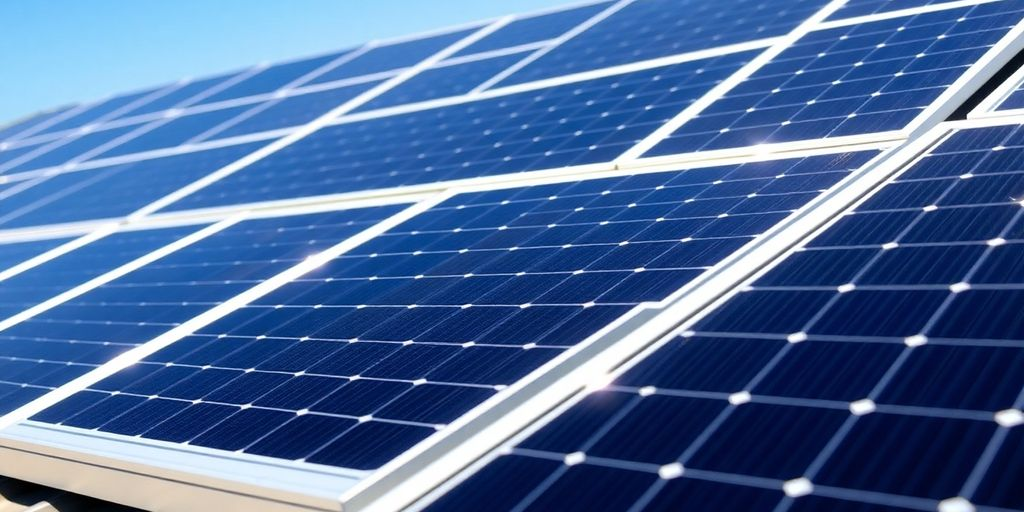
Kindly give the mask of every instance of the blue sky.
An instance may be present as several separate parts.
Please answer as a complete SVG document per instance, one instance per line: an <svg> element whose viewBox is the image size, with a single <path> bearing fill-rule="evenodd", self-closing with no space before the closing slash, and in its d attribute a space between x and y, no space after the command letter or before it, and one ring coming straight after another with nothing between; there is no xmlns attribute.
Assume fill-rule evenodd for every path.
<svg viewBox="0 0 1024 512"><path fill-rule="evenodd" d="M189 76L199 76L235 69L260 62L285 59L349 47L376 38L399 36L500 15L542 9L568 3L573 0L129 0L24 0L0 2L0 101L0 125L26 114L62 104L90 100L112 93L156 85Z"/></svg>

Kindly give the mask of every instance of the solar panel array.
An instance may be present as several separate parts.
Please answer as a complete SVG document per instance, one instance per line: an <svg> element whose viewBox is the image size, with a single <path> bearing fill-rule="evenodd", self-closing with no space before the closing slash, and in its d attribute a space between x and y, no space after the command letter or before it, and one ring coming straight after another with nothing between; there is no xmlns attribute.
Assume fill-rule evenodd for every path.
<svg viewBox="0 0 1024 512"><path fill-rule="evenodd" d="M195 509L211 497L234 506L454 510L1024 510L1019 486L1024 398L1021 250L1024 242L1024 121L1013 102L1024 73L1005 67L1024 46L1024 0L910 1L618 0L509 17L141 90L42 113L0 128L0 456L16 462L0 472L144 508ZM972 106L969 120L942 121Z"/></svg>

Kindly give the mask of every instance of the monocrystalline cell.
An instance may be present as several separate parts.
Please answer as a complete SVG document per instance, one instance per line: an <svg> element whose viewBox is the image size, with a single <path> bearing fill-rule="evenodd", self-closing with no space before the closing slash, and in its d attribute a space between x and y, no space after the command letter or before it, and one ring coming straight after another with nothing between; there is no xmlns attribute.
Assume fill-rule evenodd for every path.
<svg viewBox="0 0 1024 512"><path fill-rule="evenodd" d="M181 441L182 421L195 422L194 400L232 406L237 411L229 416L213 416L186 441L195 445L361 469L378 467L624 314L640 302L661 300L869 160L876 152L861 152L562 183L461 194L417 216L147 358L143 362L92 387L94 392L160 397L155 400L189 401L185 409L148 407L128 410L111 426L91 422L105 412L109 399L88 406L95 409L57 408L39 417L49 422L83 426L159 440ZM652 425L648 435L669 441L687 419L683 414L676 423ZM626 441L609 441L600 447L613 457ZM243 424L260 439L240 438L236 430ZM645 460L664 460L665 451L646 451ZM708 400L707 421L723 406ZM157 427L151 421L158 410L165 413ZM657 415L656 399L644 408ZM295 431L304 433L300 444L293 439Z"/></svg>
<svg viewBox="0 0 1024 512"><path fill-rule="evenodd" d="M1024 8L1024 2L1012 0L895 18L810 32L695 116L645 154L650 156L745 147L768 143L779 143L901 130L916 119L957 80L1016 25Z"/></svg>
<svg viewBox="0 0 1024 512"><path fill-rule="evenodd" d="M395 115L328 126L169 207L175 210L390 187L608 161L621 154L754 56L749 51L729 55L470 102L464 102Z"/></svg>
<svg viewBox="0 0 1024 512"><path fill-rule="evenodd" d="M1001 249L1023 244L1024 167L1011 155L1024 153L1024 134L1018 126L959 130L838 222L674 339L630 365L609 387L588 394L438 500L429 510L470 510L484 503L491 510L528 510L553 489L572 484L578 490L604 484L598 473L583 479L571 476L576 467L615 468L623 474L652 476L644 493L606 510L677 509L691 498L665 491L690 477L718 486L709 503L732 498L732 508L767 510L785 506L799 510L900 508L911 497L930 507L958 495L979 504L1017 507L1022 502L1009 491L1009 482L1019 481L1024 467L1008 461L1020 446L1015 409L1021 408L1023 380L1015 369L1024 337L1019 311L1024 304L1019 273L980 273ZM980 236L964 236L961 220L986 207L1006 205L1016 210ZM907 206L901 198L885 191L923 181L940 184L934 207ZM512 471L553 461L546 477L531 477ZM971 185L974 174L1004 177L1006 183ZM869 212L907 213L894 232L889 218ZM935 162L973 162L950 174ZM933 235L906 241L925 224ZM958 242L949 243L943 231L954 231ZM845 502L827 504L827 496L841 496ZM928 223L929 217L943 213L942 222ZM977 192L956 194L969 185ZM875 228L886 235L866 237ZM863 233L852 238L835 232ZM567 467L562 460L583 462ZM974 153L976 158L949 158Z"/></svg>

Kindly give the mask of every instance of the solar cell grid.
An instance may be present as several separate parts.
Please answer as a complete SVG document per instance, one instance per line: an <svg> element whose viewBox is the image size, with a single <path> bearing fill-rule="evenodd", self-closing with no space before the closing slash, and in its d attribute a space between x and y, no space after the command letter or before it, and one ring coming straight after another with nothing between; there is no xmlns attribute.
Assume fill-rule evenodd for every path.
<svg viewBox="0 0 1024 512"><path fill-rule="evenodd" d="M978 506L1022 508L1024 501L1012 490L1022 475L1011 454L1020 447L1020 409L1024 404L1024 378L1015 369L1024 359L1024 327L1020 320L1022 274L1011 268L1020 261L1024 223L1023 132L1015 126L960 130L886 186L683 334L643 357L605 389L587 395L437 502L430 510L471 509L488 498L491 510L527 510L567 503L583 489L604 489L607 479L628 482L624 489L597 491L589 498L610 503L609 510L640 510L687 504L696 510L715 509L727 501L737 508L765 510L816 509L827 504L845 509L951 509L965 499ZM707 497L707 501L691 500L684 491Z"/></svg>
<svg viewBox="0 0 1024 512"><path fill-rule="evenodd" d="M894 11L929 6L933 6L951 2L951 0L850 0L834 12L828 19L832 20L845 19L882 13L886 13Z"/></svg>
<svg viewBox="0 0 1024 512"><path fill-rule="evenodd" d="M393 71L413 66L473 33L481 27L471 28L404 41L387 43L366 48L364 52L310 80L307 84L318 84L353 78L360 76Z"/></svg>
<svg viewBox="0 0 1024 512"><path fill-rule="evenodd" d="M120 95L88 105L82 106L58 121L33 132L32 135L52 134L86 126L90 124L106 120L119 114L121 110L129 108L137 102L142 102L149 95L155 92L154 90L143 91Z"/></svg>
<svg viewBox="0 0 1024 512"><path fill-rule="evenodd" d="M0 166L6 166L6 164L22 157L27 154L36 150L46 143L33 144L29 144L7 148L0 150Z"/></svg>
<svg viewBox="0 0 1024 512"><path fill-rule="evenodd" d="M195 102L196 98L211 92L237 76L237 74L227 74L213 77L191 80L186 83L171 87L168 92L118 115L115 119L120 119L157 113L173 108L189 105Z"/></svg>
<svg viewBox="0 0 1024 512"><path fill-rule="evenodd" d="M0 245L0 272L4 271L22 262L42 254L63 244L71 240L68 238L48 238L44 239L19 242L10 242Z"/></svg>
<svg viewBox="0 0 1024 512"><path fill-rule="evenodd" d="M194 232L196 227L178 227L141 232L128 232L113 234L32 268L0 282L0 318L6 319L132 260ZM113 350L102 342L80 344L70 343L61 344L35 336L21 341L0 334L0 414L5 414L92 369L94 365L80 363L103 354L110 354ZM77 359L67 357L72 352Z"/></svg>
<svg viewBox="0 0 1024 512"><path fill-rule="evenodd" d="M154 476L181 493L165 502L186 509L201 497L325 508L397 510L426 493L413 510L698 510L999 512L1023 509L1024 377L1024 126L1006 110L1024 108L1024 94L1006 84L877 190L836 185L879 155L879 140L896 140L950 112L1017 49L1024 0L851 0L794 42L784 37L831 2L824 0L611 0L485 23L141 91L40 115L0 130L0 230L69 229L63 222L133 219L160 206L158 228L117 231L22 271L15 266L74 239L0 243L0 452L34 463L41 457L65 487L86 452L108 458L102 482L85 469L83 490L116 501L150 502L111 489L137 483L146 493ZM723 302L647 350L518 434L510 434L500 411L526 409L565 389L583 366L639 349L643 333L672 329L662 311L714 299ZM706 271L737 254L765 264L747 286L725 290L739 265ZM297 205L402 200L427 196L422 203L296 214ZM781 52L712 102L707 93L765 51ZM832 219L829 208L792 213L825 196L830 207L860 190L868 196ZM329 120L317 118L397 76L396 85ZM508 399L460 428L447 428L496 394ZM583 343L643 303L645 311L592 345ZM573 357L514 394L508 389L561 356ZM159 471L182 461L204 470L167 482ZM776 253L814 221L826 226L783 256ZM140 361L121 369L113 358L149 342ZM436 63L437 53L494 27L500 27ZM507 435L503 446L477 460L479 443ZM723 166L721 157L755 152L763 160ZM769 143L810 149L781 160ZM210 227L207 208L241 217ZM957 97L937 103L958 80L966 84ZM89 384L60 387L96 369ZM243 487L209 486L210 475ZM104 274L80 293L59 295ZM471 464L461 480L445 473ZM782 235L748 244L771 229Z"/></svg>
<svg viewBox="0 0 1024 512"><path fill-rule="evenodd" d="M265 141L184 153L177 155L108 166L82 171L68 172L37 180L36 184L4 199L0 204L0 225L4 228L24 227L121 217L130 214L152 202L254 151L264 145Z"/></svg>
<svg viewBox="0 0 1024 512"><path fill-rule="evenodd" d="M109 361L113 357L164 332L313 254L342 240L395 211L399 207L381 207L358 210L244 221L185 247L3 330L0 334L0 360L10 362L9 373L2 371L5 413ZM198 231L197 227L176 228L132 233L104 239L4 283L0 291L5 311L13 312L29 305L26 297L38 298L98 273L101 267L109 268L147 250L162 247L183 236Z"/></svg>
<svg viewBox="0 0 1024 512"><path fill-rule="evenodd" d="M874 151L461 194L189 336L35 419L74 426L88 418L87 428L147 438L360 469L376 468L640 303L662 299L864 163ZM140 405L113 420L105 411L117 402Z"/></svg>
<svg viewBox="0 0 1024 512"><path fill-rule="evenodd" d="M645 154L651 156L697 151L717 150L757 145L901 130L910 124L1011 29L1019 22L1024 2L1009 0L811 32L701 112Z"/></svg>
<svg viewBox="0 0 1024 512"><path fill-rule="evenodd" d="M746 62L753 54L745 52L505 96L330 126L322 129L260 161L169 206L168 211L388 187L606 161L620 154Z"/></svg>
<svg viewBox="0 0 1024 512"><path fill-rule="evenodd" d="M173 118L165 122L156 121L144 130L128 139L92 157L95 160L172 147L187 143L223 123L231 120L250 109L252 105L242 105L228 108L188 114Z"/></svg>
<svg viewBox="0 0 1024 512"><path fill-rule="evenodd" d="M324 90L292 95L276 101L259 104L241 115L203 135L204 140L225 138L259 132L303 125L315 119L381 83L380 81L367 81L361 83Z"/></svg>
<svg viewBox="0 0 1024 512"><path fill-rule="evenodd" d="M34 114L13 122L4 124L0 129L0 141L12 139L20 133L34 127L39 126L46 122L51 120L58 116L63 114L73 107L62 107L51 111Z"/></svg>
<svg viewBox="0 0 1024 512"><path fill-rule="evenodd" d="M6 174L47 168L61 165L80 158L85 155L119 138L127 135L141 126L137 124L109 128L83 134L79 133L69 134L51 142L40 144L33 152L27 153L16 159L10 160L0 168Z"/></svg>
<svg viewBox="0 0 1024 512"><path fill-rule="evenodd" d="M198 104L208 104L223 101L273 92L292 83L343 56L347 52L341 52L312 58L273 65L252 74L246 78L216 93L202 99Z"/></svg>
<svg viewBox="0 0 1024 512"><path fill-rule="evenodd" d="M530 52L515 53L448 65L439 65L421 72L394 88L368 102L355 111L363 111L440 98L459 95L470 92L474 88L525 57Z"/></svg>
<svg viewBox="0 0 1024 512"><path fill-rule="evenodd" d="M560 36L610 6L613 2L605 1L568 9L559 10L554 12L521 18L513 21L495 32L457 52L454 56L462 56L497 50L546 41Z"/></svg>
<svg viewBox="0 0 1024 512"><path fill-rule="evenodd" d="M700 50L706 50L731 44L784 35L827 3L822 0L790 0L786 2L764 2L760 0L739 0L726 4L709 0L636 0L574 37L568 40L498 83L502 86L525 83L548 78Z"/></svg>

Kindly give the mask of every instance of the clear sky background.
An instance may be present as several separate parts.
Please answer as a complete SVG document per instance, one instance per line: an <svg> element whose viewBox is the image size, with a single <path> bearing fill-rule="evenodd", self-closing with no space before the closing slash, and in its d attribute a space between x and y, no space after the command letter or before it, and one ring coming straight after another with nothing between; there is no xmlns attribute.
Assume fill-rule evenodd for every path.
<svg viewBox="0 0 1024 512"><path fill-rule="evenodd" d="M576 2L572 0L8 0L0 1L0 106L0 124L37 111L64 104L92 100L109 94L171 82L187 76L196 77L241 68L263 61L274 61L346 48L372 39L399 36L512 13L525 12Z"/></svg>

